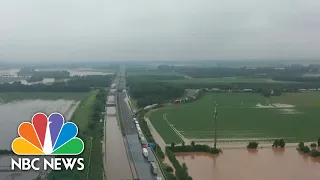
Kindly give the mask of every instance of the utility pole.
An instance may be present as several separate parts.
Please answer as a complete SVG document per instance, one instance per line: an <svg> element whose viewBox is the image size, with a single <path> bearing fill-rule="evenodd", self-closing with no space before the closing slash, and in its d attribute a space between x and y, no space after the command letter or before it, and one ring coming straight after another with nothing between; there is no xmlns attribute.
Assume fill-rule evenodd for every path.
<svg viewBox="0 0 320 180"><path fill-rule="evenodd" d="M214 148L216 148L217 138L217 103L215 108L214 115Z"/></svg>

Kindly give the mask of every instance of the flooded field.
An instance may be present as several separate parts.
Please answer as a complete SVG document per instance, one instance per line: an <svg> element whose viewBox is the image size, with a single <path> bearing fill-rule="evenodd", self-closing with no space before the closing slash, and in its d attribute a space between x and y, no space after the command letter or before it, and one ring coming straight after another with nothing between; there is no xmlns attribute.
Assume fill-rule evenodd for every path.
<svg viewBox="0 0 320 180"><path fill-rule="evenodd" d="M17 73L18 73L20 69L0 69L0 76L4 76L8 75L13 77L1 77L2 79L1 83L3 83L7 82L12 83L15 81L20 81L22 84L29 85L40 83L49 84L53 83L55 81L54 78L44 78L44 80L39 82L35 82L29 83L24 79L23 80L19 80L18 77ZM95 69L89 68L68 69L66 69L68 68L47 68L43 69L36 69L36 71L68 71L70 74L70 76L77 76L96 75L103 75L114 74L111 72L100 72ZM69 79L63 79L66 81Z"/></svg>
<svg viewBox="0 0 320 180"><path fill-rule="evenodd" d="M63 114L66 120L70 120L71 117L78 104L78 102L71 100L65 100L59 99L61 100L30 100L16 101L8 103L4 103L0 104L0 112L1 116L0 123L1 123L0 130L2 136L0 136L0 149L10 149L12 140L17 137L17 129L20 123L24 121L29 121L30 123L32 117L34 113L41 111L48 114L52 113L57 111Z"/></svg>
<svg viewBox="0 0 320 180"><path fill-rule="evenodd" d="M39 174L39 171L32 171L34 170L27 171L21 172L23 171L14 171L12 172L10 168L11 168L10 165L11 158L17 160L18 157L16 156L1 156L0 154L0 180L33 180L37 178L37 177L41 177L44 178L48 173L49 172L41 171ZM43 157L40 157L40 162L37 162L37 164L43 164ZM28 156L28 158L32 159L36 157L34 157ZM39 166L40 168L42 167L40 166ZM49 159L48 157L47 159Z"/></svg>
<svg viewBox="0 0 320 180"><path fill-rule="evenodd" d="M177 158L180 163L184 162L187 164L189 173L193 178L195 180L270 180L274 179L285 180L301 180L305 179L312 180L320 180L320 158L315 159L305 155L299 154L295 148L290 148L274 150L270 148L265 148L254 151L249 151L246 149L227 149L223 151L223 154L218 155L210 155L202 153L187 153L189 154L181 153L177 154Z"/></svg>
<svg viewBox="0 0 320 180"><path fill-rule="evenodd" d="M24 121L31 121L32 116L37 112L41 111L49 115L50 113L55 112L59 112L64 115L66 121L70 120L72 115L79 103L79 102L71 100L61 100L28 100L16 101L8 103L4 103L0 104L0 110L1 116L0 123L2 124L0 127L1 136L0 137L0 149L11 149L11 144L13 139L17 138L17 129L20 123ZM32 180L36 178L39 174L39 172L29 171L31 172L15 172L7 171L10 166L10 160L11 156L0 156L0 180L10 180L14 178L16 180Z"/></svg>
<svg viewBox="0 0 320 180"><path fill-rule="evenodd" d="M105 179L117 180L121 180L132 179L132 175L127 157L126 151L124 146L123 137L121 133L120 126L117 121L115 114L116 112L115 107L107 107L106 128L105 133L106 141L105 139L106 147L105 145L106 151L106 172L107 178Z"/></svg>

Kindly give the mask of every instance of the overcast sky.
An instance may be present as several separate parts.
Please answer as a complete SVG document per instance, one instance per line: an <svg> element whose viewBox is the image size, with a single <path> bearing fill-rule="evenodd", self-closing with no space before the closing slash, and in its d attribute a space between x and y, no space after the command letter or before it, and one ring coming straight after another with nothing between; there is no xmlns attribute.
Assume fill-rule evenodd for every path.
<svg viewBox="0 0 320 180"><path fill-rule="evenodd" d="M234 60L247 59L320 59L320 0L111 0L0 0L0 62L9 61L55 61L120 60L219 60L230 59Z"/></svg>

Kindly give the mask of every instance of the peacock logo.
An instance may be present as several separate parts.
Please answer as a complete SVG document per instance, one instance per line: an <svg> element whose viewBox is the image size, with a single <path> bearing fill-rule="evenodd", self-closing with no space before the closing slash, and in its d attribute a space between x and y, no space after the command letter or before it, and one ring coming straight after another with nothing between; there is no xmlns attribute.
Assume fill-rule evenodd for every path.
<svg viewBox="0 0 320 180"><path fill-rule="evenodd" d="M56 112L51 114L47 117L47 115L40 112L35 114L32 118L31 122L22 122L18 128L18 133L20 137L16 138L12 143L12 149L15 154L20 155L77 155L81 154L84 149L84 143L80 138L76 137L78 133L78 129L76 125L72 122L66 122L65 124L64 118L61 114Z"/></svg>

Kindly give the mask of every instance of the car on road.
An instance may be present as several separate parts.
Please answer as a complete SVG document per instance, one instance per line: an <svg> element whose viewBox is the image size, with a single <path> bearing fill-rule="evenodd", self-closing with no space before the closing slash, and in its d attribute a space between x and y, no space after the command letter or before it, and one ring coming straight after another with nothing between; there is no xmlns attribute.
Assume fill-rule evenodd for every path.
<svg viewBox="0 0 320 180"><path fill-rule="evenodd" d="M147 158L149 153L148 154L148 149L146 148L141 149L144 150L142 152L144 157Z"/></svg>
<svg viewBox="0 0 320 180"><path fill-rule="evenodd" d="M162 178L158 176L157 175L156 180L162 180Z"/></svg>

